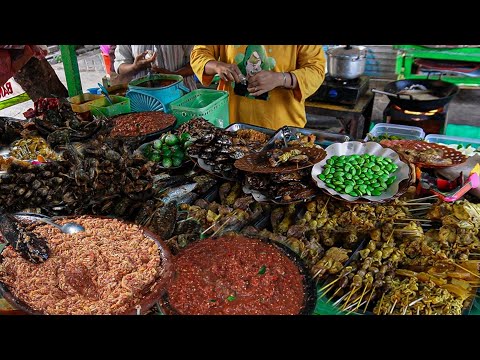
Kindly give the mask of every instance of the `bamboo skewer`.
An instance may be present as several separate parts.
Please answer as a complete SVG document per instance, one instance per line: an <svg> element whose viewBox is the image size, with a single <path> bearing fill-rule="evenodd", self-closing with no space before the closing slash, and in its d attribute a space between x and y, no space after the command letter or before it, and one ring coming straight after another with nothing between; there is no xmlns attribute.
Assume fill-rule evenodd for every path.
<svg viewBox="0 0 480 360"><path fill-rule="evenodd" d="M348 315L355 311L357 311L358 307L364 304L365 304L366 301L364 301L364 302L360 304L360 302L356 309L353 309L347 312L345 315ZM347 310L355 305L355 303L351 304L347 309L344 310Z"/></svg>
<svg viewBox="0 0 480 360"><path fill-rule="evenodd" d="M480 279L480 275L476 274L468 269L458 264L453 261L448 261L448 263L451 263L467 272L471 274Z"/></svg>
<svg viewBox="0 0 480 360"><path fill-rule="evenodd" d="M433 195L429 196L420 198L412 199L405 202L410 203L420 201L424 201L422 200L437 198L437 196L436 195Z"/></svg>
<svg viewBox="0 0 480 360"><path fill-rule="evenodd" d="M213 237L214 236L228 224L226 223L228 223L234 218L233 215L227 219L211 236Z"/></svg>
<svg viewBox="0 0 480 360"><path fill-rule="evenodd" d="M328 285L328 290L324 291L323 291L324 289L323 288L318 291L322 292L322 295L319 297L321 298L326 295L329 291L333 289L333 285L332 283L329 287Z"/></svg>
<svg viewBox="0 0 480 360"><path fill-rule="evenodd" d="M386 243L389 244L391 239L392 241L393 239L394 230L392 230L392 231L388 238Z"/></svg>
<svg viewBox="0 0 480 360"><path fill-rule="evenodd" d="M201 235L204 235L206 233L216 225L218 224L218 221L214 221L213 224L202 232ZM236 215L237 211L236 210L232 212L228 218L221 226L223 226L229 221Z"/></svg>
<svg viewBox="0 0 480 360"><path fill-rule="evenodd" d="M405 308L403 312L402 311L402 315L405 315L409 306L408 302L410 295L409 293L407 296Z"/></svg>
<svg viewBox="0 0 480 360"><path fill-rule="evenodd" d="M417 231L412 231L406 230L396 229L393 231L408 235L421 235L422 233L423 232Z"/></svg>
<svg viewBox="0 0 480 360"><path fill-rule="evenodd" d="M409 209L410 212L413 212L425 210L429 210L431 208L429 207L419 207L421 208Z"/></svg>
<svg viewBox="0 0 480 360"><path fill-rule="evenodd" d="M319 269L314 275L312 279L315 279L320 273L323 269Z"/></svg>
<svg viewBox="0 0 480 360"><path fill-rule="evenodd" d="M414 203L406 203L401 205L404 206L419 206L428 205L433 206L433 204L429 203L421 203L418 202Z"/></svg>
<svg viewBox="0 0 480 360"><path fill-rule="evenodd" d="M367 309L370 301L375 291L375 285L372 289L369 297L365 307L364 310L365 313Z"/></svg>
<svg viewBox="0 0 480 360"><path fill-rule="evenodd" d="M422 299L423 301L423 297L420 297L420 298L413 301L408 305L409 307L412 306L417 303L421 301Z"/></svg>
<svg viewBox="0 0 480 360"><path fill-rule="evenodd" d="M335 283L343 277L338 277L338 278L334 280L320 289L319 290L320 292L327 288L328 287L329 287Z"/></svg>
<svg viewBox="0 0 480 360"><path fill-rule="evenodd" d="M383 303L385 293L383 293L379 304L379 307L377 315L380 315L382 303Z"/></svg>
<svg viewBox="0 0 480 360"><path fill-rule="evenodd" d="M346 307L349 302L352 295L359 289L361 288L359 287L354 287L350 293L350 294L347 299L345 303L342 307L342 311L344 311Z"/></svg>
<svg viewBox="0 0 480 360"><path fill-rule="evenodd" d="M330 302L331 302L335 296L342 288L339 287L334 293L330 299L327 300Z"/></svg>
<svg viewBox="0 0 480 360"><path fill-rule="evenodd" d="M427 222L431 222L433 221L428 219L412 218L401 218L396 220L403 221L412 221Z"/></svg>
<svg viewBox="0 0 480 360"><path fill-rule="evenodd" d="M393 304L389 313L390 314L392 314L395 308L396 304L398 300L399 299L396 299Z"/></svg>
<svg viewBox="0 0 480 360"><path fill-rule="evenodd" d="M358 306L355 309L355 311L357 311L361 305L361 301L366 292L367 288L367 284L366 283L363 291L358 302Z"/></svg>
<svg viewBox="0 0 480 360"><path fill-rule="evenodd" d="M323 208L322 209L321 214L320 212L320 216L322 216L324 212L325 211L330 199L330 198L329 196Z"/></svg>
<svg viewBox="0 0 480 360"><path fill-rule="evenodd" d="M334 303L333 302L333 306L337 306L349 293L346 293L341 297Z"/></svg>

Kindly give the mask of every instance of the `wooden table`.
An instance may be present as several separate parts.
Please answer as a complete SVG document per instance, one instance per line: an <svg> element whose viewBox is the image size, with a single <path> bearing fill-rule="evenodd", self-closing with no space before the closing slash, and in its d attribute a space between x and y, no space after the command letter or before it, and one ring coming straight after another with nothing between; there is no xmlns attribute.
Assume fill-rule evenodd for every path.
<svg viewBox="0 0 480 360"><path fill-rule="evenodd" d="M354 107L318 102L305 102L306 113L325 116L330 116L334 117L338 120L352 140L363 139L368 131L371 119L374 100L374 94L369 89L358 101Z"/></svg>

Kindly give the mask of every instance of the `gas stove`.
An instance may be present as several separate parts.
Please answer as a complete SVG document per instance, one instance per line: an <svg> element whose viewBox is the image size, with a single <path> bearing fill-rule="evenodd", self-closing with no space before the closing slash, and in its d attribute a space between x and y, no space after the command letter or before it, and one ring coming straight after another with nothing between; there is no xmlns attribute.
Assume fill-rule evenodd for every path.
<svg viewBox="0 0 480 360"><path fill-rule="evenodd" d="M426 134L444 134L447 126L447 114L448 104L443 107L424 112L418 112L405 110L396 105L391 102L390 101L383 113L384 121L388 123L403 125L414 126L422 128Z"/></svg>
<svg viewBox="0 0 480 360"><path fill-rule="evenodd" d="M324 81L318 90L311 96L306 101L319 102L324 102L345 105L353 107L361 96L368 90L369 80L368 76L361 76L355 79L349 80L341 80L333 78L327 75Z"/></svg>

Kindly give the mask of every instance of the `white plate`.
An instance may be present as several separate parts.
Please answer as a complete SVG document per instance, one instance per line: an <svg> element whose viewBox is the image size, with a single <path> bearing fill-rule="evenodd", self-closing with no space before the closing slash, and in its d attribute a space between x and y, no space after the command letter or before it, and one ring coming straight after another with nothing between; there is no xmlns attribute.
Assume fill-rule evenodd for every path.
<svg viewBox="0 0 480 360"><path fill-rule="evenodd" d="M364 143L356 141L349 142L332 144L326 148L327 156L320 162L314 165L311 172L313 180L316 182L318 187L325 190L332 195L336 195L348 201L355 201L361 198L373 201L379 201L391 198L395 196L399 189L399 183L404 180L409 179L410 168L408 164L402 161L394 150L382 147L381 145L375 142L368 142ZM380 156L392 159L392 161L399 167L394 173L390 174L396 176L396 181L389 186L386 191L379 196L363 196L353 197L347 194L341 194L333 189L326 186L325 182L318 178L318 175L322 173L325 162L333 156L350 155L356 155L366 154Z"/></svg>

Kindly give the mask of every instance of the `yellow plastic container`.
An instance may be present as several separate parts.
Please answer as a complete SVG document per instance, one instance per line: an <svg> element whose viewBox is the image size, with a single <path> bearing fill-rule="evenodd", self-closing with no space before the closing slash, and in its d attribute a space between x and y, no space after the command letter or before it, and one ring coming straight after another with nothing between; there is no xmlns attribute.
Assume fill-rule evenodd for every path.
<svg viewBox="0 0 480 360"><path fill-rule="evenodd" d="M103 97L103 95L92 94L88 93L84 93L76 96L70 97L69 96L68 100L70 103L73 111L77 113L83 113L89 111L90 111L89 102L99 99Z"/></svg>

